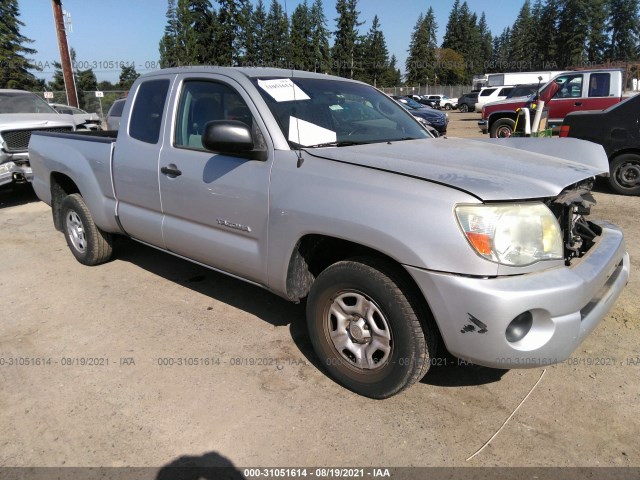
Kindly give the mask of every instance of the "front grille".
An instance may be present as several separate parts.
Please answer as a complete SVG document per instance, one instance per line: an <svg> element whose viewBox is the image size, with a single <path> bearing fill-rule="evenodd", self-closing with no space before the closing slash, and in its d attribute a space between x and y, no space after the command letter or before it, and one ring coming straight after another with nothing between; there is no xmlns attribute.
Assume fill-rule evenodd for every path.
<svg viewBox="0 0 640 480"><path fill-rule="evenodd" d="M2 132L2 137L5 142L7 151L12 153L23 152L27 151L31 135L33 131L50 132L69 132L73 131L73 127L61 127L57 128L40 129L26 130L22 130L6 131Z"/></svg>

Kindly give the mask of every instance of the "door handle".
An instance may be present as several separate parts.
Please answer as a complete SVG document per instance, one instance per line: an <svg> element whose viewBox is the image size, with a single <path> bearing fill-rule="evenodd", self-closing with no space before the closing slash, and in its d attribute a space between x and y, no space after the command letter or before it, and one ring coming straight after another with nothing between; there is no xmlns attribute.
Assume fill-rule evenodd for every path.
<svg viewBox="0 0 640 480"><path fill-rule="evenodd" d="M176 177L181 175L183 173L174 165L173 164L166 166L162 167L160 171L162 173L171 177Z"/></svg>
<svg viewBox="0 0 640 480"><path fill-rule="evenodd" d="M582 102L576 102L575 101L574 106L582 106Z"/></svg>

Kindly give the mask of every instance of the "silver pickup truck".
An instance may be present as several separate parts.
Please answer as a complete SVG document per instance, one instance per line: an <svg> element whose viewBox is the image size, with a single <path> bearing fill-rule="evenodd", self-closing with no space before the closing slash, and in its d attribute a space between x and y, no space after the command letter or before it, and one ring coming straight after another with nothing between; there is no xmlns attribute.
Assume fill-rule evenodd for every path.
<svg viewBox="0 0 640 480"><path fill-rule="evenodd" d="M260 286L294 302L306 299L308 332L321 363L337 382L362 395L381 399L396 394L422 377L434 361L438 344L445 346L451 354L477 364L500 368L534 367L563 361L603 319L627 283L630 264L622 233L615 225L586 220L594 200L590 192L593 177L609 169L602 147L573 139L562 141L432 138L422 125L390 98L364 83L324 75L286 70L194 67L154 72L137 79L126 102L119 133L83 134L38 133L31 137L30 152L36 194L52 208L54 226L64 233L70 250L81 263L94 266L111 258L113 235L125 235L143 243Z"/></svg>

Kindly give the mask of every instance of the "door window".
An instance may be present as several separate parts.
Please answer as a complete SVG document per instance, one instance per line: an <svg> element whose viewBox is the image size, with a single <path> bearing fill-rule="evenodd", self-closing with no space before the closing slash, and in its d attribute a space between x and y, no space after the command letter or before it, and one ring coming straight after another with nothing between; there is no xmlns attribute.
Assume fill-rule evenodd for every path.
<svg viewBox="0 0 640 480"><path fill-rule="evenodd" d="M481 96L487 96L491 95L495 90L496 92L496 88L489 88L491 89L486 89L481 92L480 95Z"/></svg>
<svg viewBox="0 0 640 480"><path fill-rule="evenodd" d="M179 147L204 150L202 143L202 136L206 123L211 121L228 120L240 121L249 126L252 132L256 149L266 149L264 139L247 105L240 95L232 88L225 84L209 81L195 80L185 82L183 87L176 120L175 146Z"/></svg>
<svg viewBox="0 0 640 480"><path fill-rule="evenodd" d="M582 90L583 74L573 76L559 77L556 81L561 86L554 96L554 98L578 98L582 96Z"/></svg>

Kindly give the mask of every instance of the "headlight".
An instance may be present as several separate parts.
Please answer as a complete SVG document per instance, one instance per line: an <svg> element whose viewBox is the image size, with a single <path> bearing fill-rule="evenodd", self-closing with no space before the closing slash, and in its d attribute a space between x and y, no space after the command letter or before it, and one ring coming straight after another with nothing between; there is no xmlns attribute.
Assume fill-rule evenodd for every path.
<svg viewBox="0 0 640 480"><path fill-rule="evenodd" d="M455 211L460 226L470 244L479 255L491 261L510 266L524 266L545 260L557 260L563 258L563 245L560 227L552 212L542 203L521 203L517 204L493 205L463 205L456 207Z"/></svg>

